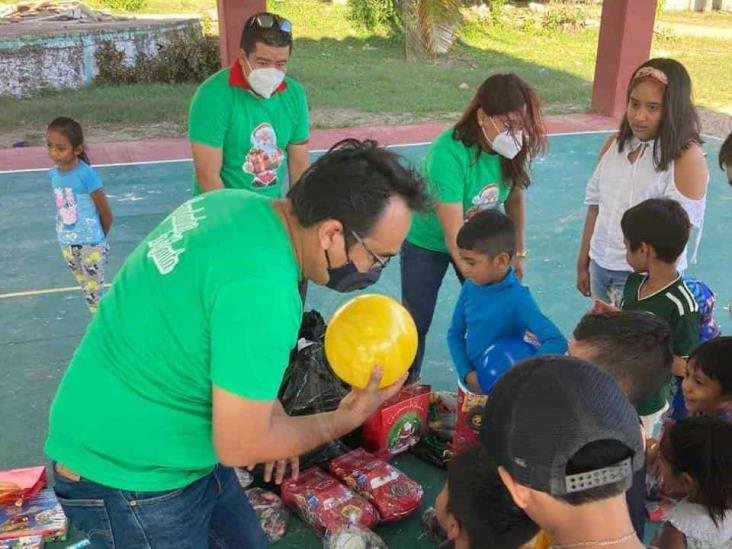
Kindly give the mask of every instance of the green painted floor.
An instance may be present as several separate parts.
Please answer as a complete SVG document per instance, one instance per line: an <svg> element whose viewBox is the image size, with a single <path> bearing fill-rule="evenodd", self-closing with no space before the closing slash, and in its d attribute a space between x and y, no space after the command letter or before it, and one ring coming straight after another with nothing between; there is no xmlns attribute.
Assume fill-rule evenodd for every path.
<svg viewBox="0 0 732 549"><path fill-rule="evenodd" d="M78 292L71 292L0 299L0 467L9 468L45 463L42 447L46 431L48 407L57 385L90 317ZM543 310L568 334L590 302L574 290L575 255L584 217L583 189L592 171L604 134L552 136L549 156L533 165L533 185L527 193L529 261L525 280ZM0 259L0 295L14 292L74 286L74 279L63 263L54 235L55 210L47 178L44 172L0 174ZM107 190L116 219L111 236L110 279L129 252L166 215L189 196L192 168L189 161L99 168L99 174ZM725 333L732 333L732 321L727 306L732 300L732 280L729 275L732 258L732 243L725 231L732 225L732 192L715 160L721 142L710 139L705 148L712 177L704 235L699 263L687 271L705 281L718 293L716 316ZM437 389L452 389L455 381L444 339L459 288L454 275L448 274L442 287L428 344L423 376ZM420 537L419 515L397 524L376 528L391 547L432 547L430 540ZM424 506L431 504L443 481L442 472L407 455L396 463L425 487ZM326 318L348 297L311 285L307 306L321 311ZM292 521L287 536L277 546L299 548L322 547L316 537L296 519ZM400 298L399 267L394 261L373 291ZM407 146L395 148L410 161L419 161L425 154L426 146Z"/></svg>

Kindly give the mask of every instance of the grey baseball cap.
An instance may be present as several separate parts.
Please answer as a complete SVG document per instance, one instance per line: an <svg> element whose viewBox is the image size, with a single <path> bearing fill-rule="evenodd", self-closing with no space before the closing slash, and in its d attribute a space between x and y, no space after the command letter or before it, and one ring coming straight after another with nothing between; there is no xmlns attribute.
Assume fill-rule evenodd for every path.
<svg viewBox="0 0 732 549"><path fill-rule="evenodd" d="M492 454L498 464L504 467L518 483L554 496L565 495L623 481L630 487L633 473L643 467L645 455L637 413L613 378L588 362L565 356L544 356L530 359L516 365L503 375L494 387L488 400L481 430L481 443ZM578 451L590 443L602 440L617 440L628 448L630 457L620 462L597 470L567 475L567 464Z"/></svg>

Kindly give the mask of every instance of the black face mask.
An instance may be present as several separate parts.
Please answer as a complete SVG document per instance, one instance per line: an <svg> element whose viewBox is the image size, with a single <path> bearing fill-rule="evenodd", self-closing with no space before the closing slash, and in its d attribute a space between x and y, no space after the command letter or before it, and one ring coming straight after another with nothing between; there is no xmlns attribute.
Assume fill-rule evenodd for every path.
<svg viewBox="0 0 732 549"><path fill-rule="evenodd" d="M325 253L328 266L329 281L327 282L326 287L342 293L346 293L363 289L374 284L379 280L381 273L381 269L372 270L365 272L359 272L354 263L350 260L341 267L331 268L327 250Z"/></svg>

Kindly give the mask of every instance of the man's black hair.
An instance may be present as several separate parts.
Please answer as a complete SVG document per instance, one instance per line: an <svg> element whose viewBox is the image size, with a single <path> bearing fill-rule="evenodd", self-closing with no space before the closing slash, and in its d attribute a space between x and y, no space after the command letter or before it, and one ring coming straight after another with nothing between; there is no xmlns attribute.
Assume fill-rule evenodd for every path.
<svg viewBox="0 0 732 549"><path fill-rule="evenodd" d="M586 445L577 452L567 463L565 471L566 475L574 475L597 470L616 465L633 455L633 451L618 440L597 440ZM559 496L556 498L575 506L607 499L623 494L629 488L628 481L624 479L611 484L591 488L581 491Z"/></svg>
<svg viewBox="0 0 732 549"><path fill-rule="evenodd" d="M378 145L374 140L345 139L335 145L324 155L317 160L304 172L299 181L288 193L294 213L301 225L307 228L327 219L334 219L343 223L347 241L353 243L349 235L351 230L364 238L368 236L384 211L389 200L394 196L401 197L412 211L422 211L426 206L428 199L422 179L415 170L402 164L398 155Z"/></svg>
<svg viewBox="0 0 732 549"><path fill-rule="evenodd" d="M280 18L274 14L263 12L252 16L245 22L240 39L240 46L249 56L256 48L256 44L260 42L272 47L288 47L292 50L292 34L288 32L282 31L277 23L269 28L263 28L256 24L252 24L255 18L261 15L270 15L279 20Z"/></svg>

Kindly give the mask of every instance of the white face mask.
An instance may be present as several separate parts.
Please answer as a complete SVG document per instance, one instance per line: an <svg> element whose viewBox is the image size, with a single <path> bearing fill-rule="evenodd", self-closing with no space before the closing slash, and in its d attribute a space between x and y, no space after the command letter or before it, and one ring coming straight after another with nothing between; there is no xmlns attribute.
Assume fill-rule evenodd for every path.
<svg viewBox="0 0 732 549"><path fill-rule="evenodd" d="M481 126L484 136L491 146L494 152L510 160L517 156L523 146L524 136L522 130L515 133L508 130L499 131L495 138L491 141L488 137L482 125ZM492 118L490 118L491 122L498 132L498 128Z"/></svg>
<svg viewBox="0 0 732 549"><path fill-rule="evenodd" d="M273 93L281 84L285 77L285 73L275 68L260 68L254 69L245 57L246 62L250 69L250 73L247 77L247 81L254 92L266 99L270 98Z"/></svg>

